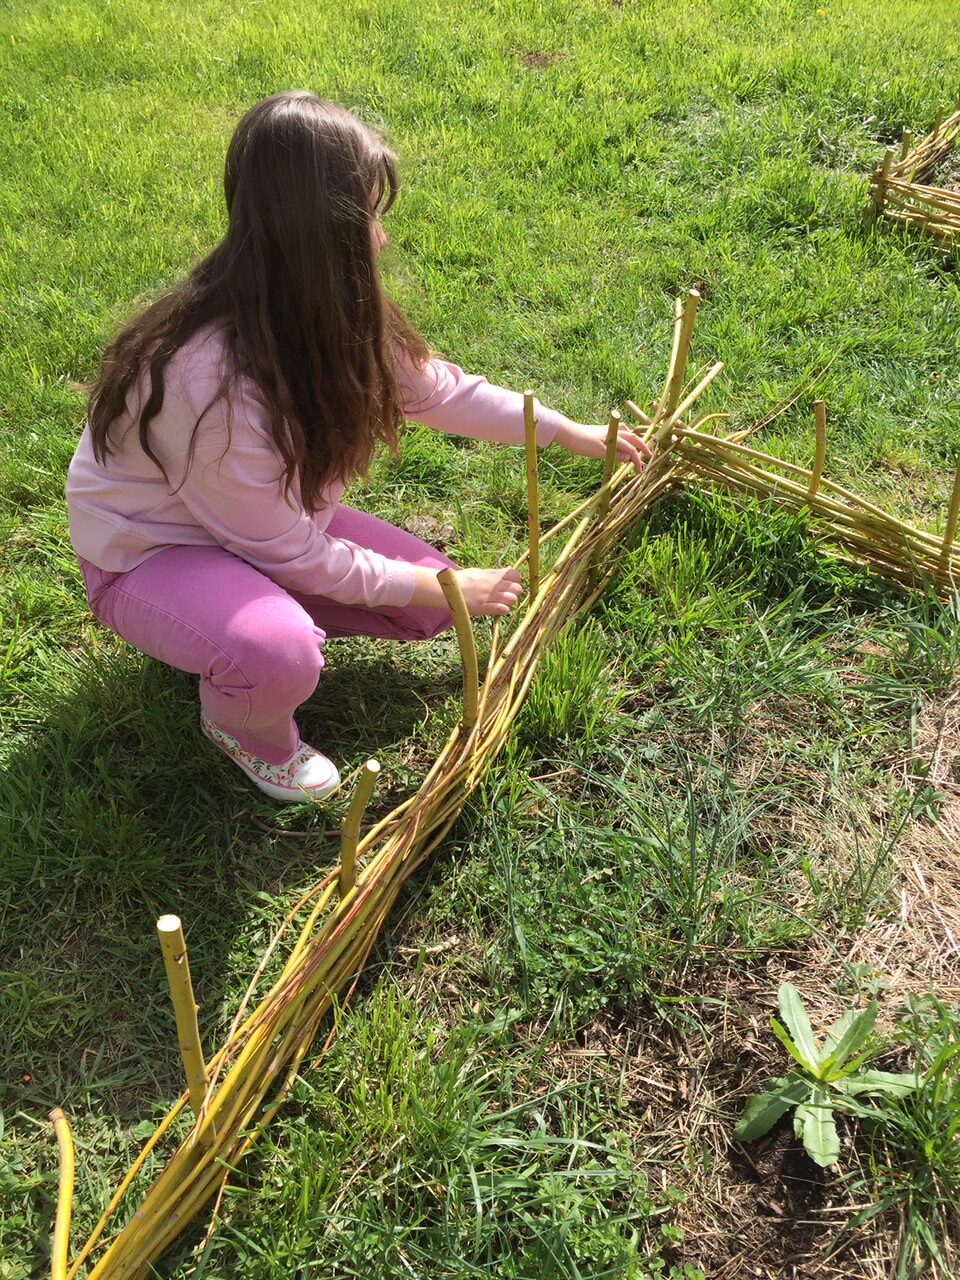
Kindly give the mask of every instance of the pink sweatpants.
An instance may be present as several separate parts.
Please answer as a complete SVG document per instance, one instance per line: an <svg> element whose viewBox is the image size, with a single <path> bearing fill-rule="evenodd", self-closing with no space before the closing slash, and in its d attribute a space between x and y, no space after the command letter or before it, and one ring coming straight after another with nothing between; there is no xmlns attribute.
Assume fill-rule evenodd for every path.
<svg viewBox="0 0 960 1280"><path fill-rule="evenodd" d="M200 702L214 723L237 739L244 750L272 764L284 763L297 749L301 738L292 713L314 692L324 663L322 649L327 638L363 635L404 641L429 639L452 626L452 613L441 608L345 605L323 596L288 591L223 547L167 546L127 572L107 572L80 558L91 612L105 625L137 649L173 667L200 675ZM326 531L392 558L438 570L457 565L422 540L376 517L339 504Z"/></svg>

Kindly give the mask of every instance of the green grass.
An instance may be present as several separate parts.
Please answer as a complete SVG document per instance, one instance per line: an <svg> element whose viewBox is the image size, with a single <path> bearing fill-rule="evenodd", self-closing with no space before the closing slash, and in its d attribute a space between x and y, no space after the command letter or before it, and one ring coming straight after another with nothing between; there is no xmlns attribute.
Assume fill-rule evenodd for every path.
<svg viewBox="0 0 960 1280"><path fill-rule="evenodd" d="M666 8L645 3L361 4L3 4L0 181L0 672L0 1044L0 1279L21 1280L45 1269L56 1185L50 1106L71 1114L78 1142L77 1240L181 1083L153 922L165 910L185 917L206 1043L215 1044L285 906L335 858L342 797L319 810L273 808L199 739L193 679L135 654L89 618L68 537L62 487L84 412L68 381L91 376L104 343L138 298L179 276L220 234L222 156L237 116L264 94L303 85L361 112L398 150L404 182L382 261L392 291L434 347L463 366L597 423L622 397L652 398L665 368L673 294L697 282L705 295L693 354L728 365L703 402L745 426L771 411L810 370L837 356L819 389L830 409L830 470L904 516L938 529L960 439L960 310L955 261L922 239L864 225L865 172L905 125L920 135L957 90L959 18L948 4L708 0ZM932 827L946 800L917 745L917 720L957 685L958 605L902 595L820 554L798 519L690 493L670 500L630 539L617 580L589 619L549 653L506 750L437 859L408 886L325 1059L303 1070L290 1103L227 1194L222 1221L198 1261L198 1226L164 1264L171 1277L488 1276L691 1280L720 1266L705 1224L738 1241L750 1266L768 1266L759 1211L746 1227L710 1189L728 1184L731 1125L771 1059L762 1026L783 975L827 1021L861 991L890 982L898 960L871 942L898 921L899 845ZM454 638L418 646L336 641L302 732L351 769L374 751L382 761L381 812L417 785L457 716L459 675ZM911 1269L954 1265L957 1223L940 1206L960 1193L960 1170L936 1135L957 1116L956 1054L934 1052L913 1023L907 1050L937 1074L925 1110L865 1119L830 1193L879 1210L851 1233L867 1275L872 1231ZM396 522L425 513L453 527L451 552L461 564L508 563L524 544L526 503L520 455L411 425L399 460L383 459L346 500ZM549 449L540 458L544 514L560 516L597 483L599 465ZM809 395L760 436L762 446L806 462L813 451ZM918 964L884 998L886 1017L926 982ZM957 1012L942 1006L941 1042L954 1044ZM812 1247L821 1259L839 1222L830 1216Z"/></svg>

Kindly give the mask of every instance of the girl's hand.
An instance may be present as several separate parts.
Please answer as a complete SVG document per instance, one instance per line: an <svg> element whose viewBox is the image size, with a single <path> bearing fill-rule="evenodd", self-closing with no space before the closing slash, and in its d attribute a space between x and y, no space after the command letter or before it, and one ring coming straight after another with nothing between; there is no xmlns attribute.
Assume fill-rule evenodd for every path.
<svg viewBox="0 0 960 1280"><path fill-rule="evenodd" d="M515 605L522 593L522 580L519 571L513 568L461 569L454 572L470 615L505 615ZM435 570L416 565L415 570L415 589L411 604L441 608L448 607Z"/></svg>
<svg viewBox="0 0 960 1280"><path fill-rule="evenodd" d="M576 454L588 457L605 458L607 426L571 423L561 426L553 440ZM631 462L636 472L641 472L643 465L643 459L651 457L651 450L635 432L622 425L618 429L618 440L616 452L616 462Z"/></svg>
<svg viewBox="0 0 960 1280"><path fill-rule="evenodd" d="M504 615L514 606L522 593L522 579L518 570L512 568L468 569L455 571L468 611L472 615Z"/></svg>

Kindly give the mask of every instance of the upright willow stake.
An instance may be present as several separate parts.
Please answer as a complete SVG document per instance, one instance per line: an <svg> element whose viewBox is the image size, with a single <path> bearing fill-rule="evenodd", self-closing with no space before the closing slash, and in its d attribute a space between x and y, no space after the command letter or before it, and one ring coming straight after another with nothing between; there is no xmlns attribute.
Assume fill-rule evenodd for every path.
<svg viewBox="0 0 960 1280"><path fill-rule="evenodd" d="M537 598L540 585L538 472L534 395L533 391L524 391L524 404L525 448L528 508L528 526L529 548L528 568L529 578L529 594L531 601Z"/></svg>
<svg viewBox="0 0 960 1280"><path fill-rule="evenodd" d="M895 148L889 145L885 151L884 157L881 167L874 173L872 215L877 218L883 210L886 198L886 188L890 172L895 156Z"/></svg>
<svg viewBox="0 0 960 1280"><path fill-rule="evenodd" d="M479 705L479 672L477 652L473 628L463 595L453 570L445 568L437 574L446 600L453 614L463 671L463 710L461 722L464 733L469 733L477 721Z"/></svg>
<svg viewBox="0 0 960 1280"><path fill-rule="evenodd" d="M616 455L619 436L619 429L622 421L621 414L616 410L612 410L610 416L606 439L602 486L606 485L612 476L616 461ZM606 513L609 507L611 495L608 491L602 495L598 504L598 515L601 519Z"/></svg>
<svg viewBox="0 0 960 1280"><path fill-rule="evenodd" d="M658 417L668 419L674 413L680 401L695 321L697 309L701 296L698 290L690 289L686 305L678 305L675 316L675 330L674 343L668 375Z"/></svg>
<svg viewBox="0 0 960 1280"><path fill-rule="evenodd" d="M339 878L339 890L341 898L345 897L356 884L356 861L360 827L364 811L372 793L381 766L377 760L372 758L365 761L357 787L341 825L341 860Z"/></svg>
<svg viewBox="0 0 960 1280"><path fill-rule="evenodd" d="M912 141L913 135L911 130L903 129L900 159L901 163L907 158Z"/></svg>
<svg viewBox="0 0 960 1280"><path fill-rule="evenodd" d="M59 1107L48 1113L57 1137L59 1154L59 1182L56 1214L51 1253L51 1280L65 1280L67 1273L70 1227L74 1186L75 1164L73 1140L67 1117Z"/></svg>
<svg viewBox="0 0 960 1280"><path fill-rule="evenodd" d="M815 454L814 463L808 488L807 499L808 503L812 502L819 488L825 464L826 450L826 412L825 403L822 399L818 399L814 402L815 424Z"/></svg>
<svg viewBox="0 0 960 1280"><path fill-rule="evenodd" d="M622 419L618 410L611 410L605 444L604 462L601 489L605 488L613 475L616 461L616 454L620 427ZM601 494L597 504L596 517L597 521L604 521L609 507L611 494L608 490ZM589 581L591 587L595 586L599 576L600 564L598 556L594 555L591 561Z"/></svg>
<svg viewBox="0 0 960 1280"><path fill-rule="evenodd" d="M680 404L700 294L696 289L690 289L686 305L679 297L675 301L675 317L673 345L663 394L655 410L649 443L654 452L669 442L672 429L685 410L720 370L723 365L715 366L707 375L705 381L688 396L681 407Z"/></svg>
<svg viewBox="0 0 960 1280"><path fill-rule="evenodd" d="M948 512L947 522L939 558L939 568L945 571L950 560L952 549L956 536L958 521L960 517L960 458L958 458Z"/></svg>
<svg viewBox="0 0 960 1280"><path fill-rule="evenodd" d="M186 1075L190 1105L195 1115L199 1114L206 1095L206 1075L197 1019L198 1006L195 1002L185 941L181 921L177 916L170 914L160 917L156 926L165 965L166 973L175 1014L179 1045Z"/></svg>

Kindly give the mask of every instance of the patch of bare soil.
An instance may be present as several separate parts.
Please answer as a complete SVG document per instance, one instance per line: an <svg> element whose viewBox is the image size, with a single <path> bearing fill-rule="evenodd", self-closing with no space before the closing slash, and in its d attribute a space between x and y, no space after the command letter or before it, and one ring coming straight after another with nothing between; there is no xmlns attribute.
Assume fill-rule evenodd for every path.
<svg viewBox="0 0 960 1280"><path fill-rule="evenodd" d="M446 554L449 550L455 538L455 530L452 524L441 521L428 514L422 513L406 516L401 522L402 528Z"/></svg>
<svg viewBox="0 0 960 1280"><path fill-rule="evenodd" d="M944 158L929 177L925 181L929 184L945 190L960 194L960 151L954 150Z"/></svg>
<svg viewBox="0 0 960 1280"><path fill-rule="evenodd" d="M558 1084L589 1076L594 1086L601 1080L634 1144L638 1159L654 1180L683 1194L672 1221L684 1232L675 1259L700 1268L710 1280L860 1280L879 1274L867 1261L873 1242L861 1239L835 1258L827 1256L838 1228L854 1214L836 1171L816 1167L793 1136L791 1120L786 1119L763 1139L746 1147L732 1141L732 1129L746 1099L784 1069L780 1047L766 1031L779 975L754 981L733 971L727 974L724 1009L716 1008L699 1034L656 1036L649 1010L639 1007L589 1025L573 1044L548 1049L545 1063ZM813 988L813 974L785 973L805 989ZM852 1145L845 1140L843 1162L848 1165Z"/></svg>
<svg viewBox="0 0 960 1280"><path fill-rule="evenodd" d="M832 1234L824 1216L832 1206L832 1178L810 1160L792 1134L790 1121L782 1121L767 1137L747 1148L732 1146L725 1171L727 1219L724 1229L698 1241L701 1268L717 1280L745 1276L774 1276L800 1280L852 1274L824 1259L824 1237Z"/></svg>
<svg viewBox="0 0 960 1280"><path fill-rule="evenodd" d="M520 55L522 64L529 69L542 70L559 60L562 55L554 52L526 51Z"/></svg>

